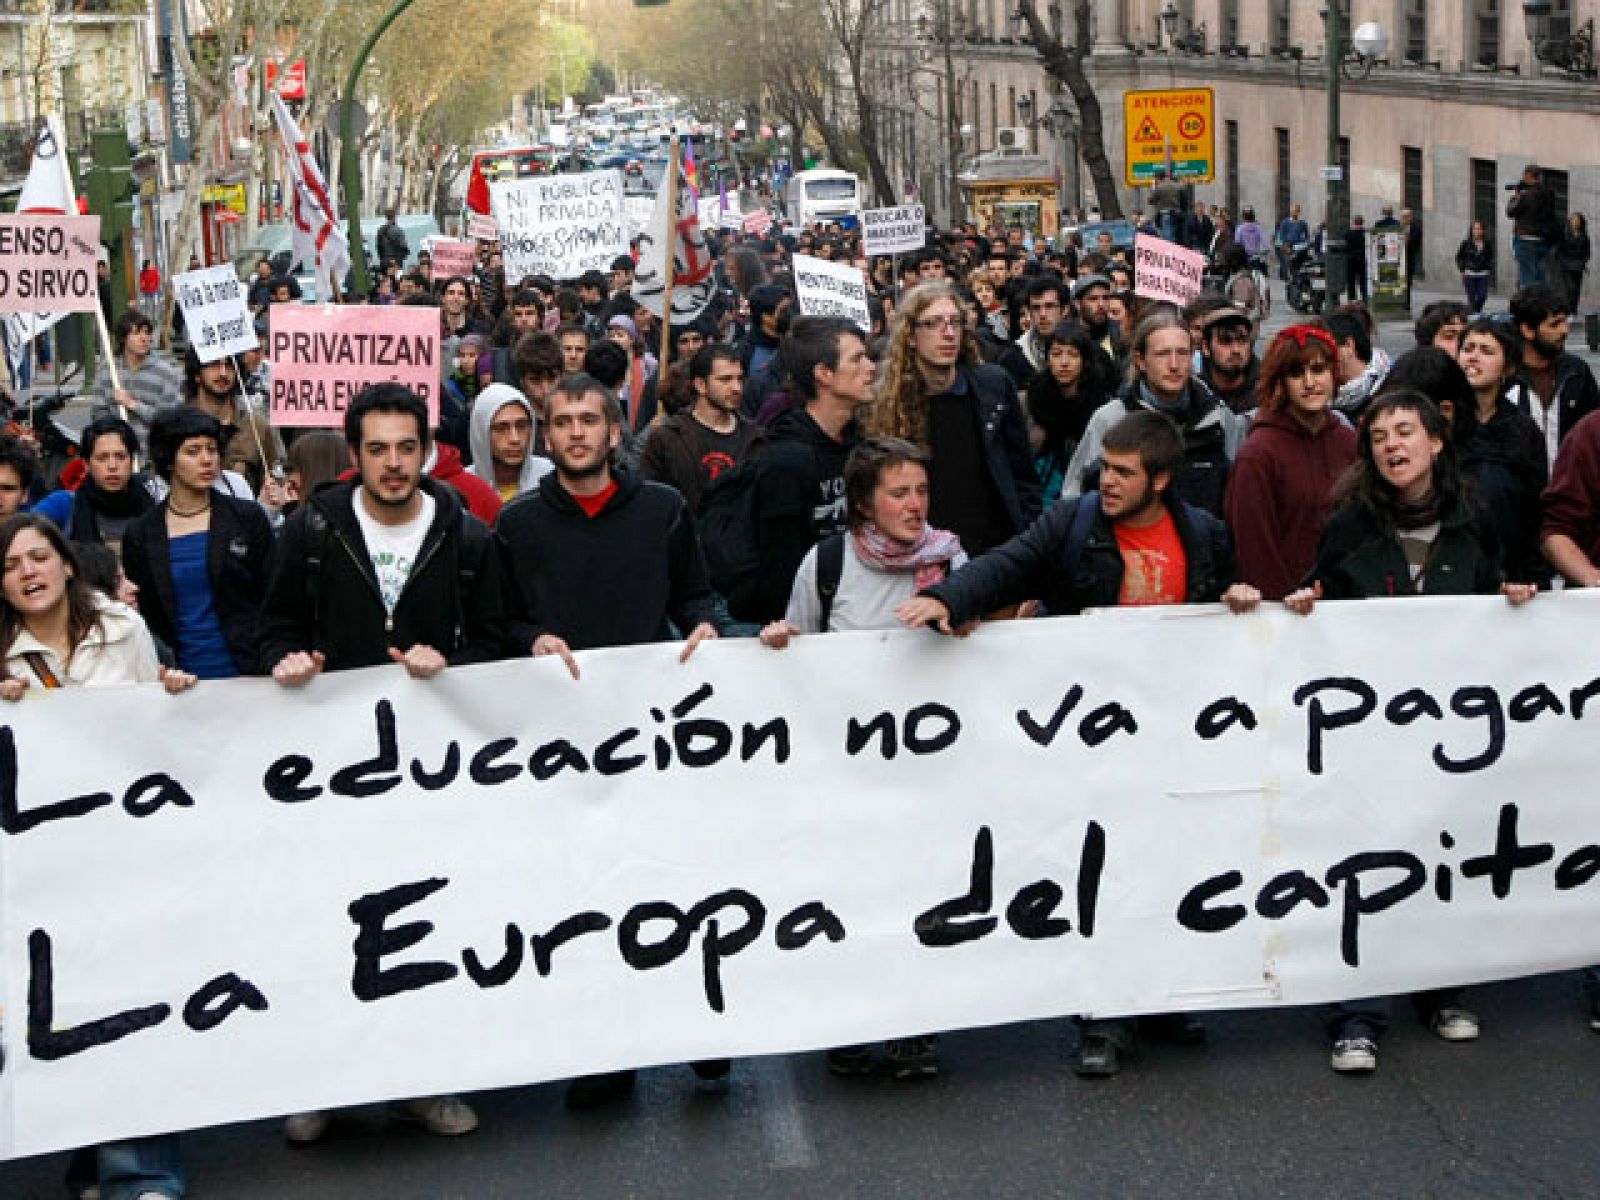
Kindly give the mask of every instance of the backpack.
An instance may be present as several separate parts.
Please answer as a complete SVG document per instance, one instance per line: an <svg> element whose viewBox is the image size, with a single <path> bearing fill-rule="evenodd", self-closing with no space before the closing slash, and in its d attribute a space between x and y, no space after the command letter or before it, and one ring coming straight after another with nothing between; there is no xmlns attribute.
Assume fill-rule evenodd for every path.
<svg viewBox="0 0 1600 1200"><path fill-rule="evenodd" d="M760 460L754 459L737 464L732 470L722 472L703 492L696 520L696 526L712 586L727 602L731 611L736 614L746 610L754 600L760 574L759 507Z"/></svg>
<svg viewBox="0 0 1600 1200"><path fill-rule="evenodd" d="M821 632L828 632L833 604L840 586L844 561L846 534L835 534L824 538L817 544L817 565L816 580L821 616Z"/></svg>

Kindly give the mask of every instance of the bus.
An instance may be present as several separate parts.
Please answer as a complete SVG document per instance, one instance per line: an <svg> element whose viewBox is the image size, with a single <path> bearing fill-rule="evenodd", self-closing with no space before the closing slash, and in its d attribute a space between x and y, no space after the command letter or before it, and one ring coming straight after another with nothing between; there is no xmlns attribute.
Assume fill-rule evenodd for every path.
<svg viewBox="0 0 1600 1200"><path fill-rule="evenodd" d="M833 222L844 228L853 228L858 224L862 203L861 181L856 175L839 169L821 168L798 172L789 179L786 196L787 215L791 224L798 228L819 222Z"/></svg>

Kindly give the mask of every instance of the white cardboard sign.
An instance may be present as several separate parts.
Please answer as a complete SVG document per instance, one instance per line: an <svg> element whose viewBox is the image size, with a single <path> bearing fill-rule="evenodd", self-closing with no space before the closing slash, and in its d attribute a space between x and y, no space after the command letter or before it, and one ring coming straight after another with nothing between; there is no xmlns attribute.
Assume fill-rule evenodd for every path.
<svg viewBox="0 0 1600 1200"><path fill-rule="evenodd" d="M907 205L899 207L863 210L861 216L864 252L869 256L901 254L923 249L926 244L926 223L925 210L922 205Z"/></svg>
<svg viewBox="0 0 1600 1200"><path fill-rule="evenodd" d="M497 223L507 278L519 279L545 273L558 280L573 279L590 270L609 271L612 260L628 252L629 232L621 173L614 169L578 174L538 176L491 182L491 211Z"/></svg>
<svg viewBox="0 0 1600 1200"><path fill-rule="evenodd" d="M791 260L801 314L844 317L854 321L865 331L871 327L864 272L859 268L809 256L796 254Z"/></svg>
<svg viewBox="0 0 1600 1200"><path fill-rule="evenodd" d="M172 282L192 344L201 363L208 364L258 347L259 343L247 304L247 292L232 265L224 264L175 275Z"/></svg>

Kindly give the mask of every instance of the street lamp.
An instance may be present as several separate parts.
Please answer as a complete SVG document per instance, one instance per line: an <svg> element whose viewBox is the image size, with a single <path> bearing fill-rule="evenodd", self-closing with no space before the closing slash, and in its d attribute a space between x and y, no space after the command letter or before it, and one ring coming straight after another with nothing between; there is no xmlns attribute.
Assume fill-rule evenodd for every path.
<svg viewBox="0 0 1600 1200"><path fill-rule="evenodd" d="M1528 37L1537 60L1574 74L1591 76L1595 74L1594 43L1594 22L1592 18L1563 38L1553 37L1551 31L1553 8L1552 0L1526 0L1523 6Z"/></svg>
<svg viewBox="0 0 1600 1200"><path fill-rule="evenodd" d="M1387 50L1388 34L1377 22L1364 23L1355 33L1348 49L1344 29L1347 16L1342 0L1333 0L1321 11L1325 22L1328 108L1327 164L1322 171L1327 184L1327 215L1325 231L1326 290L1325 311L1331 315L1347 288L1348 265L1346 248L1349 229L1349 182L1344 173L1340 134L1341 78L1365 78L1375 60Z"/></svg>

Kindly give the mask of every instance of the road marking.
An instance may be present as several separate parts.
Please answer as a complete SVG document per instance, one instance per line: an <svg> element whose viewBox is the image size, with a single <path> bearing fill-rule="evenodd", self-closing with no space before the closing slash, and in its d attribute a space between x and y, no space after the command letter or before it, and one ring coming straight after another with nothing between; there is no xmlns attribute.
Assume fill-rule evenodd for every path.
<svg viewBox="0 0 1600 1200"><path fill-rule="evenodd" d="M758 1103L763 1130L772 1166L780 1170L808 1170L818 1167L818 1157L801 1112L792 1072L791 1057L775 1056L765 1060L760 1097Z"/></svg>

